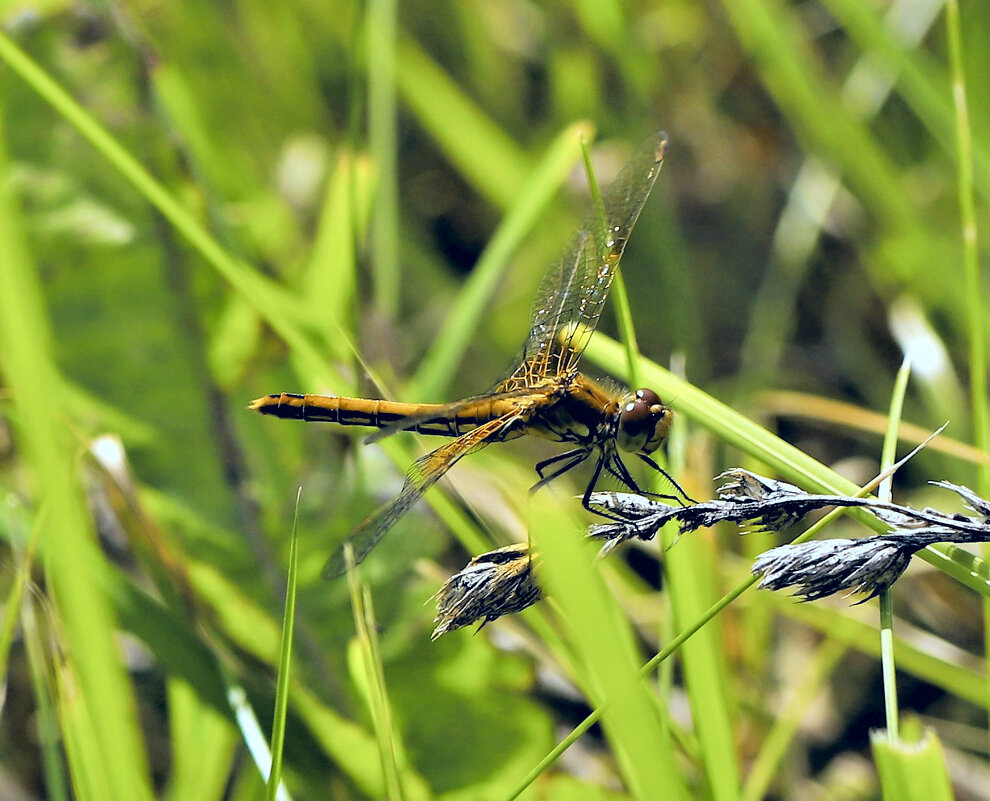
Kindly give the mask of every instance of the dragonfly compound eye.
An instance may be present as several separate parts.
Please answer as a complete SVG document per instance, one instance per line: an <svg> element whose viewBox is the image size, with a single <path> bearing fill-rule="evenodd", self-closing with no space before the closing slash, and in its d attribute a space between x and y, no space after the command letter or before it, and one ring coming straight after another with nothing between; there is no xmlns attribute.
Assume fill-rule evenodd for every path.
<svg viewBox="0 0 990 801"><path fill-rule="evenodd" d="M620 411L617 438L618 445L625 452L653 453L666 439L672 420L672 413L661 401L659 397L653 390L643 388L636 391L635 396L624 405Z"/></svg>

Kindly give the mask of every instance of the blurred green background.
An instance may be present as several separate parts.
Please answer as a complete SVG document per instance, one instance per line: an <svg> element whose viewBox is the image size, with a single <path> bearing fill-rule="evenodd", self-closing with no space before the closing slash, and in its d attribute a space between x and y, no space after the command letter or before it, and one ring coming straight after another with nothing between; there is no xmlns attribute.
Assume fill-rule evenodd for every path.
<svg viewBox="0 0 990 801"><path fill-rule="evenodd" d="M671 141L664 169L622 261L640 351L860 484L874 476L894 377L908 349L915 360L903 418L928 430L950 420L943 448L928 450L897 476L901 501L942 504L924 482L944 478L985 489L974 466L970 327L986 298L965 276L956 131L943 4L934 0L563 2L172 2L166 3L4 3L0 85L9 212L2 230L8 334L0 341L0 483L8 654L0 737L0 797L261 798L262 786L227 702L231 687L243 687L264 729L271 713L287 549L297 485L301 486L299 607L286 755L288 788L297 798L385 796L345 585L320 581L320 566L356 522L399 489L415 438L364 448L357 433L261 417L245 410L250 399L271 392L326 392L442 402L485 390L517 354L540 275L591 206L576 141L584 133L602 186L648 132L663 127ZM457 466L440 519L423 502L367 562L407 797L503 798L600 697L550 607L430 643L431 594L470 555L448 535L454 528L473 551L526 537L531 466L554 448L524 441L490 449ZM663 674L658 691L675 744L677 781L693 798L873 798L876 794L867 730L883 724L873 614L839 603L805 607L751 593L707 632L719 708L705 711L679 667ZM989 798L981 599L930 568L909 574L894 595L906 654L901 704L938 726L959 798ZM690 619L659 575L656 550L632 550L601 565L638 665ZM530 799L652 797L632 778L620 734L595 728L527 792ZM960 9L978 230L990 223L990 5L967 0ZM712 475L750 458L697 425L673 397L679 420L670 468L693 497L710 498ZM726 532L693 534L699 612L747 573L747 557L777 543ZM32 77L9 43L14 42L106 130L84 137L52 87ZM583 473L551 493L564 526L576 524ZM114 156L115 145L132 154L186 218L179 225L146 180ZM37 423L48 426L65 475L45 469ZM101 544L74 564L60 536ZM33 402L14 376L46 376L45 392ZM595 363L593 347L582 366L590 374L624 373L624 365ZM795 691L794 725L772 740ZM70 610L74 597L92 600L95 617ZM77 678L85 710L66 702ZM616 335L611 308L600 330ZM72 491L88 506L70 511Z"/></svg>

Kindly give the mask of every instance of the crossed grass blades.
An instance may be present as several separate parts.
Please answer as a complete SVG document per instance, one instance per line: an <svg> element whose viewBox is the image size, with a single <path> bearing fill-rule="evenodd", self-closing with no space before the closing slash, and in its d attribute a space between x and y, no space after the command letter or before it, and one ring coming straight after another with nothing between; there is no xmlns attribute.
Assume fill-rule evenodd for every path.
<svg viewBox="0 0 990 801"><path fill-rule="evenodd" d="M927 546L945 542L960 544L990 541L990 502L966 487L941 480L932 484L958 494L974 515L948 514L929 508L919 509L869 498L809 494L795 486L736 467L718 476L723 481L715 499L686 506L624 492L598 492L591 495L591 504L615 519L590 526L589 536L603 541L600 555L606 556L621 544L634 539L651 541L663 525L676 520L681 534L722 522L737 523L746 532L780 531L800 521L809 511L841 507L864 508L891 528L886 533L859 539L829 539L775 547L758 556L751 571L763 577L758 587L773 590L794 588L794 595L807 602L837 593L866 594L861 603L887 590L903 573L914 554ZM433 638L479 620L485 623L507 614L519 611L541 599L541 591L532 571L533 556L525 545L514 545L475 557L465 568L452 576L438 592L438 610Z"/></svg>

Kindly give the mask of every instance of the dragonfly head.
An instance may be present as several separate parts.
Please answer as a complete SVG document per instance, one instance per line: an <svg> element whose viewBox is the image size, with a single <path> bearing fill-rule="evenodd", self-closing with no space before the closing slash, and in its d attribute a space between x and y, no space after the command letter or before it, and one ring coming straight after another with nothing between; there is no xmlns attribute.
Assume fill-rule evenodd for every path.
<svg viewBox="0 0 990 801"><path fill-rule="evenodd" d="M618 429L616 437L619 448L627 452L650 454L659 448L666 438L672 421L673 412L662 403L658 395L651 389L642 388L637 390L633 398L626 402L619 412Z"/></svg>

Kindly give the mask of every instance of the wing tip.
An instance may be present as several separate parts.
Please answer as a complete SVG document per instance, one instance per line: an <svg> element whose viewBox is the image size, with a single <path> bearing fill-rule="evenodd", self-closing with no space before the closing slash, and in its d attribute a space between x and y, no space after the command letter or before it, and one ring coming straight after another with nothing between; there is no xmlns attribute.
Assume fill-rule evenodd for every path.
<svg viewBox="0 0 990 801"><path fill-rule="evenodd" d="M321 577L325 580L329 581L342 577L347 571L347 566L344 559L342 550L338 550L330 557L321 570Z"/></svg>

